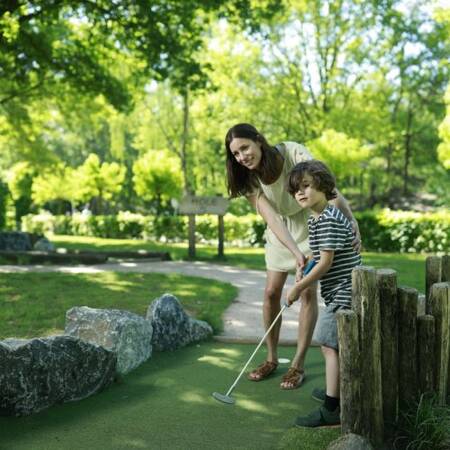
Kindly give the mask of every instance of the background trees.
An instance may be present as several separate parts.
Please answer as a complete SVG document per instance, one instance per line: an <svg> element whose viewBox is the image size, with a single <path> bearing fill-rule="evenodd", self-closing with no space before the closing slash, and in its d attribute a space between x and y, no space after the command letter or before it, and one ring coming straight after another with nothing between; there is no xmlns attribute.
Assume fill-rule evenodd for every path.
<svg viewBox="0 0 450 450"><path fill-rule="evenodd" d="M182 196L181 190L202 195L225 194L223 135L234 122L251 121L265 133L270 141L294 140L306 143L317 157L325 159L337 175L340 187L357 208L411 206L424 192L435 196L434 205L445 204L448 180L447 135L444 96L448 81L449 32L448 9L431 7L425 0L378 2L362 2L354 0L218 0L191 2L118 0L111 9L108 2L6 1L0 7L0 169L18 209L17 218L34 208L45 207L62 213L89 203L94 212L143 209L170 210L170 199Z"/></svg>

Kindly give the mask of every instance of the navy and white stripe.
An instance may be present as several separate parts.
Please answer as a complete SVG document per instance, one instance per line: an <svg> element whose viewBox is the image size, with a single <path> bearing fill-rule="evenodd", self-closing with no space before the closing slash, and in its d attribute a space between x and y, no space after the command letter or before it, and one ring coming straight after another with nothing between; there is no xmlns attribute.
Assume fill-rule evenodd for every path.
<svg viewBox="0 0 450 450"><path fill-rule="evenodd" d="M334 255L333 262L328 272L320 279L321 293L326 305L335 305L337 308L341 306L347 308L351 308L351 289L352 269L361 264L361 259L359 253L355 252L352 246L354 235L350 221L344 216L340 210L333 206L328 205L317 219L312 216L308 218L309 238L310 247L316 261L320 261L320 250L330 250L334 251Z"/></svg>

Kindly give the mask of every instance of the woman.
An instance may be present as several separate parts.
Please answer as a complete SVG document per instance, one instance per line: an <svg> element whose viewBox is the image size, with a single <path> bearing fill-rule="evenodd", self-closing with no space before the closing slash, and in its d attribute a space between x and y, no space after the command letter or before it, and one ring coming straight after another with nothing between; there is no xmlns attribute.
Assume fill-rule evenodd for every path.
<svg viewBox="0 0 450 450"><path fill-rule="evenodd" d="M227 132L225 140L228 189L231 198L245 196L263 218L267 225L265 236L266 281L263 312L264 324L267 330L280 310L280 301L282 292L289 270L296 269L296 277L299 278L307 257L311 255L308 243L307 213L285 189L287 176L294 165L302 161L313 159L305 147L294 142L284 142L272 147L253 125L243 123L235 125ZM305 379L304 364L306 353L311 341L318 313L317 296L317 283L302 292L297 348L291 367L283 377L280 387L284 389L294 389L300 386ZM267 359L253 371L249 373L248 378L253 381L260 381L266 378L276 370L278 363L277 350L281 323L281 319L273 328L267 339ZM354 245L359 248L359 234L357 224L345 199L338 191L336 198L330 202L340 209L353 224L356 235Z"/></svg>

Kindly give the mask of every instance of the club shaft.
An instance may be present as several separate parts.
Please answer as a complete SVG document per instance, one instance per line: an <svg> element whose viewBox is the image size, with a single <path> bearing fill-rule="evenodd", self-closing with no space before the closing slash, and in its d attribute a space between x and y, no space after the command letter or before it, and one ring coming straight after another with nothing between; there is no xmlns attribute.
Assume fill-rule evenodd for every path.
<svg viewBox="0 0 450 450"><path fill-rule="evenodd" d="M248 366L259 349L278 320L287 306L287 304L284 304L280 311L266 332L262 338L258 345L238 376L226 394L226 396L229 396L235 387Z"/></svg>

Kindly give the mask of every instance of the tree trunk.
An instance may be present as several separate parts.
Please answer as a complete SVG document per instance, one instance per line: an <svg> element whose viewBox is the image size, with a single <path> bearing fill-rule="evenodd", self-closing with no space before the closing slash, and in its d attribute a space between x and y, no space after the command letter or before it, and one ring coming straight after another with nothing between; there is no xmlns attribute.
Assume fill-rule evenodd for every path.
<svg viewBox="0 0 450 450"><path fill-rule="evenodd" d="M183 102L183 131L181 141L181 150L180 148L183 177L185 184L185 193L192 195L195 193L188 165L188 158L187 153L189 134L189 92L187 88L182 94Z"/></svg>
<svg viewBox="0 0 450 450"><path fill-rule="evenodd" d="M411 105L409 105L407 119L407 123L405 137L405 155L404 159L403 182L403 194L407 196L408 190L408 183L409 173L408 175L409 165L410 161L412 152L411 144L412 136L411 132L413 115Z"/></svg>

